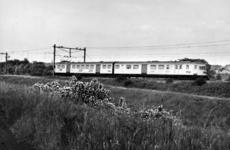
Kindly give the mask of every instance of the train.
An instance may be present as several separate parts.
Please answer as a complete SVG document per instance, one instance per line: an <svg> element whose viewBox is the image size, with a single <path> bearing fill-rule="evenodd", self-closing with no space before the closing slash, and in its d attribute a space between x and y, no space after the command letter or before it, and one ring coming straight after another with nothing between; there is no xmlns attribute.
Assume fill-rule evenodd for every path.
<svg viewBox="0 0 230 150"><path fill-rule="evenodd" d="M206 67L206 63L197 61L132 61L122 62L116 61L118 62L59 62L55 64L55 75L70 75L93 76L97 76L114 77L118 76L135 77L145 77L166 78L190 79L195 79L199 77L204 77L202 78L208 79Z"/></svg>

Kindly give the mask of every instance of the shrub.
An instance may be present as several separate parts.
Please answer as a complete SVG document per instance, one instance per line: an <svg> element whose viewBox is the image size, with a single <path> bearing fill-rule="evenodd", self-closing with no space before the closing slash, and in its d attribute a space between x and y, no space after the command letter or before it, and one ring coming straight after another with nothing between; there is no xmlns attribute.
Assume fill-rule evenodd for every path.
<svg viewBox="0 0 230 150"><path fill-rule="evenodd" d="M206 84L206 79L202 77L200 77L195 80L194 81L194 85L202 86L202 85Z"/></svg>
<svg viewBox="0 0 230 150"><path fill-rule="evenodd" d="M127 79L125 78L127 77L120 75L119 75L116 80L118 82L122 82Z"/></svg>
<svg viewBox="0 0 230 150"><path fill-rule="evenodd" d="M166 83L168 84L173 83L173 79L171 78L166 78Z"/></svg>
<svg viewBox="0 0 230 150"><path fill-rule="evenodd" d="M133 82L132 81L128 79L129 80L125 80L124 82L124 86L128 86L133 85Z"/></svg>
<svg viewBox="0 0 230 150"><path fill-rule="evenodd" d="M75 74L75 76L77 79L78 80L84 79L83 78L83 76L79 74Z"/></svg>

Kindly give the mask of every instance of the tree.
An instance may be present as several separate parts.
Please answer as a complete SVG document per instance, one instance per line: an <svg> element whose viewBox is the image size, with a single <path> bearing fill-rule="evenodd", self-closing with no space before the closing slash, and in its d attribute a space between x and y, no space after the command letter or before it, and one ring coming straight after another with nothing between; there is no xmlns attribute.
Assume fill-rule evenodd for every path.
<svg viewBox="0 0 230 150"><path fill-rule="evenodd" d="M36 75L40 76L44 74L43 73L46 67L45 66L43 62L35 62L37 61L33 62L33 64L31 66L31 75Z"/></svg>
<svg viewBox="0 0 230 150"><path fill-rule="evenodd" d="M222 78L220 74L217 74L216 79L217 80L222 80Z"/></svg>
<svg viewBox="0 0 230 150"><path fill-rule="evenodd" d="M24 64L23 73L24 74L30 74L31 70L30 67L31 69L31 64L29 63L25 65Z"/></svg>
<svg viewBox="0 0 230 150"><path fill-rule="evenodd" d="M19 75L20 73L20 71L19 66L16 66L14 72L14 74Z"/></svg>
<svg viewBox="0 0 230 150"><path fill-rule="evenodd" d="M43 73L44 76L49 76L53 74L53 66L52 65L48 65L50 66L46 67Z"/></svg>

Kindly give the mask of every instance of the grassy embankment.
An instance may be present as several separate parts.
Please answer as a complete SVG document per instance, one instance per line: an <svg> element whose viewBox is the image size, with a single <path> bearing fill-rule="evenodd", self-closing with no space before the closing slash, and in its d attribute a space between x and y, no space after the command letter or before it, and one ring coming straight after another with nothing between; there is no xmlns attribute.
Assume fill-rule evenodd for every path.
<svg viewBox="0 0 230 150"><path fill-rule="evenodd" d="M173 94L161 94L149 91L130 89L123 90L121 89L111 88L112 92L112 97L114 97L116 104L119 97L126 97L127 103L137 110L144 107L149 107L163 104L167 110L172 109L175 115L181 118L186 128L171 127L170 123L157 120L148 122L124 116L114 116L109 110L97 110L79 105L76 105L71 102L65 101L57 97L51 97L46 94L41 94L28 90L28 85L32 85L38 81L45 83L51 81L46 79L32 79L6 78L0 82L0 95L1 123L11 128L12 132L17 136L19 140L26 141L41 149L61 149L65 148L86 149L174 149L230 149L230 141L230 101L213 100L201 98L197 98L186 96L180 96ZM7 82L14 82L15 84Z"/></svg>
<svg viewBox="0 0 230 150"><path fill-rule="evenodd" d="M172 83L166 84L168 83L161 83L165 81L163 80L162 79L160 83L155 79L138 79L114 78L99 78L98 80L102 83L106 85L119 86L124 86L128 88L133 88L148 89L164 91L170 91L184 93L200 95L215 97L226 98L230 98L230 82L220 82L222 81L208 83L201 86L194 84L194 81L185 81ZM46 83L53 80L52 78L33 78L28 80L27 78L15 77L0 76L0 80L4 80L10 83L32 85L37 82L44 83ZM63 80L64 81L60 83L64 83L68 78L55 78L59 80ZM91 80L93 78L83 78L82 81L86 81L87 82Z"/></svg>
<svg viewBox="0 0 230 150"><path fill-rule="evenodd" d="M230 98L230 82L220 82L222 81L216 82L212 82L205 84L201 86L194 84L194 81L184 81L172 83L166 83L158 82L157 80L149 79L125 79L119 80L119 78L117 79L101 79L100 81L105 84L108 85L127 86L125 87L135 88L148 89L164 91L170 91L184 93L201 95L217 97L221 97Z"/></svg>

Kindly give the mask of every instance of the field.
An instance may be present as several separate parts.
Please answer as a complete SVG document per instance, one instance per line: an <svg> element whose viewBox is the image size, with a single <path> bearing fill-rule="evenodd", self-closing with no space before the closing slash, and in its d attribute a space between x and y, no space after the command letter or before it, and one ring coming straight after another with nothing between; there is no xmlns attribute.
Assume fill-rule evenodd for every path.
<svg viewBox="0 0 230 150"><path fill-rule="evenodd" d="M216 149L230 149L230 101L225 98L229 96L223 92L215 93L206 95L216 97L212 98L208 98L191 95L194 94L211 93L206 90L207 86L218 89L224 87L229 88L229 84L223 85L220 83L214 85L195 86L188 83L192 92L187 91L184 84L170 83L172 84L160 83L154 82L155 89L160 90L170 89L176 92L175 88L180 89L184 89L182 92L191 94L186 95L175 93L154 91L149 89L149 81L142 82L129 79L133 83L125 86L130 88L115 87L110 85L122 86L126 81L117 82L104 79L98 80L105 84L111 84L103 87L111 91L111 101L118 109L120 97L125 97L127 106L121 109L121 112L116 112L101 105L95 108L90 105L83 104L82 97L75 98L66 96L50 95L49 92L42 92L32 89L31 86L38 82L45 83L53 81L52 79L34 78L29 79L16 77L4 77L0 76L0 106L1 132L7 134L12 134L16 140L23 144L22 149L26 149L25 145L31 150L33 146L39 149L135 149L145 149L164 150L173 149L177 150L194 149L205 149L209 150ZM159 110L159 105L163 105L166 117L160 113L163 116L158 119L157 114L147 119L133 115L132 113L149 110L155 106L153 110ZM61 86L65 85L66 81L59 81ZM138 85L142 85L141 89L137 89ZM199 91L194 90L191 88L199 88ZM131 116L126 110L131 110ZM174 121L178 121L177 125ZM85 79L85 82L89 80Z"/></svg>

